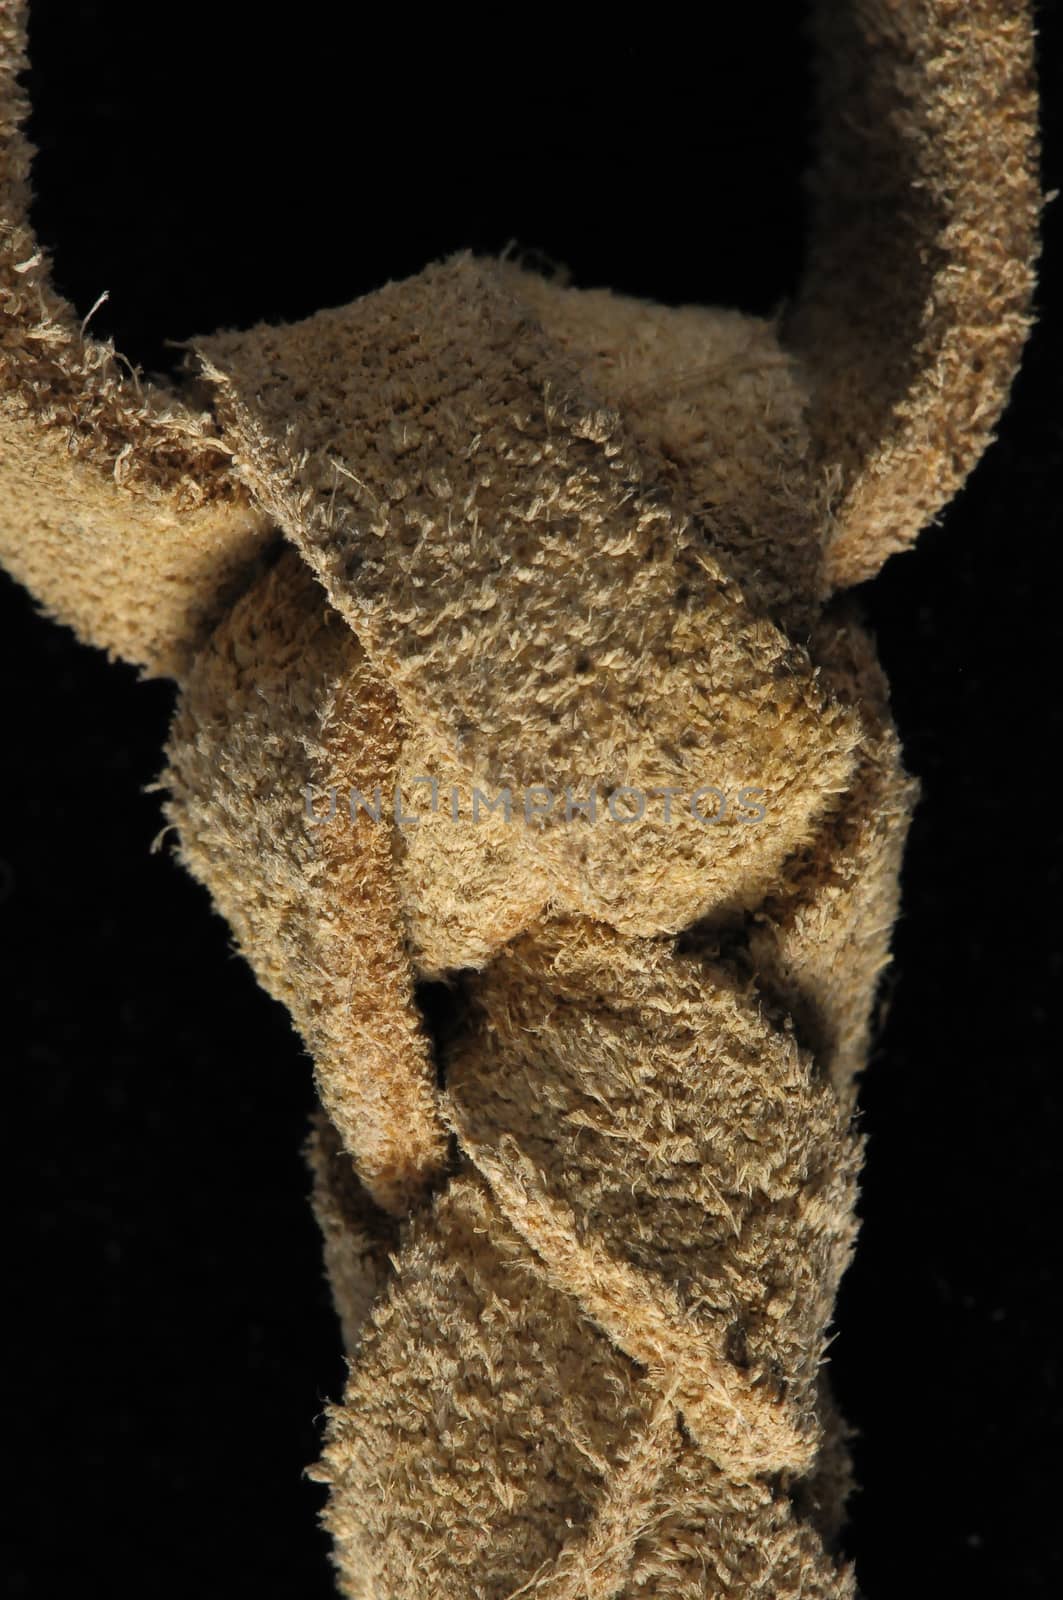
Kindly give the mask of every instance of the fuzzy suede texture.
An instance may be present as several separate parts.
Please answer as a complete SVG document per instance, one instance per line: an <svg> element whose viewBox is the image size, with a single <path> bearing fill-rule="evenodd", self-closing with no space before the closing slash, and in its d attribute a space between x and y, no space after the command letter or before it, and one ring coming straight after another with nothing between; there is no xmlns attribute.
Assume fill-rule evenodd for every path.
<svg viewBox="0 0 1063 1600"><path fill-rule="evenodd" d="M694 1596L851 1597L855 1575L837 1553L850 1467L824 1369L834 1297L856 1238L856 1090L898 903L898 873L915 787L905 773L873 644L842 591L910 542L958 488L993 435L1028 329L1038 206L1030 10L1010 0L824 0L817 13L822 131L806 285L779 321L572 288L514 263L461 254L302 323L206 336L173 389L145 383L58 298L27 222L30 151L22 136L23 7L0 8L0 558L54 615L88 641L181 685L163 781L183 863L208 889L262 985L287 1006L312 1058L321 1108L309 1149L328 1269L351 1363L319 1460L341 1592L366 1600L693 1600ZM432 1033L416 1001L422 979L449 986L449 1017ZM691 797L723 799L710 820Z"/></svg>

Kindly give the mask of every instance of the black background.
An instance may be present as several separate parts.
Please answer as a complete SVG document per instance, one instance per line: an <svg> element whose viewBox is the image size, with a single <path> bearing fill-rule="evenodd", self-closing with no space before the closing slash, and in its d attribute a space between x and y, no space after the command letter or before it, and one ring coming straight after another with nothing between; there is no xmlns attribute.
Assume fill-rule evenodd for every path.
<svg viewBox="0 0 1063 1600"><path fill-rule="evenodd" d="M15 1596L324 1596L332 1593L317 1490L301 1473L316 1454L320 1413L344 1375L300 1153L311 1103L310 1067L281 1010L256 988L202 891L150 843L161 826L156 777L173 691L75 643L6 578L0 579L3 708L0 864L10 1157L19 1184L4 1274L15 1400L3 1427L15 1468ZM800 271L810 108L802 7L702 7L700 23L663 9L625 26L606 10L577 32L565 13L496 12L482 20L342 22L332 5L163 7L65 2L32 6L36 224L55 256L57 281L83 313L109 289L92 327L150 370L173 362L165 340L342 303L461 245L497 252L512 239L569 265L576 283L769 312L794 289ZM1058 1226L1060 895L1057 654L1063 461L1059 203L1048 211L1040 321L998 442L941 523L865 590L910 766L925 788L907 856L889 1011L862 1093L869 1142L860 1251L841 1295L833 1367L844 1408L861 1433L849 1541L868 1598L1061 1593L1056 1477L1061 1441ZM1060 184L1059 95L1063 18L1041 6L1047 188Z"/></svg>

